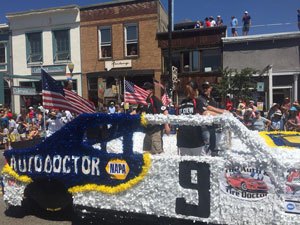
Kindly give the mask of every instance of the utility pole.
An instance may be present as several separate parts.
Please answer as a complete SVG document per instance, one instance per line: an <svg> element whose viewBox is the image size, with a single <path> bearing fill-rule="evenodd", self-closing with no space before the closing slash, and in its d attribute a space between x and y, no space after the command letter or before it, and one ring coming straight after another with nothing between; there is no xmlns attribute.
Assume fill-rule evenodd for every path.
<svg viewBox="0 0 300 225"><path fill-rule="evenodd" d="M173 9L173 0L168 0L168 61L169 59L168 64L168 93L171 99L173 99L173 89L172 72L172 39L173 21L172 15Z"/></svg>

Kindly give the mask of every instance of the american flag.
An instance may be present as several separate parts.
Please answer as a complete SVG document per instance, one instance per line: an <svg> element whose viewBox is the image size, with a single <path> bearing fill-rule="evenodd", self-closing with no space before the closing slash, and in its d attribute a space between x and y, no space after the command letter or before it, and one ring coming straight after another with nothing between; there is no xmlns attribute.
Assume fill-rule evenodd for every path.
<svg viewBox="0 0 300 225"><path fill-rule="evenodd" d="M147 105L147 104L146 100L149 94L147 91L134 84L133 83L126 80L125 81L125 92L124 101L133 104L140 104Z"/></svg>
<svg viewBox="0 0 300 225"><path fill-rule="evenodd" d="M41 69L42 79L42 88L43 104L44 108L52 109L53 108L57 108L63 110L68 110L74 112L78 114L85 113L95 113L95 107L93 103L83 98L74 92L63 88L61 83L52 78L45 70Z"/></svg>
<svg viewBox="0 0 300 225"><path fill-rule="evenodd" d="M163 88L164 93L161 98L161 100L164 106L166 106L170 104L172 102L167 93L165 88L159 81L155 80L154 79L154 84L157 86L161 87L162 90Z"/></svg>

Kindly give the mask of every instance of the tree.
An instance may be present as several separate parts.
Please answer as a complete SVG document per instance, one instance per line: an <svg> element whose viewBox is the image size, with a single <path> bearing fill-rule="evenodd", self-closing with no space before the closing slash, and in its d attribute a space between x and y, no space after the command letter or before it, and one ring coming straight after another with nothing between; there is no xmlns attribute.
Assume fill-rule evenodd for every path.
<svg viewBox="0 0 300 225"><path fill-rule="evenodd" d="M251 68L245 68L240 71L236 69L229 69L228 67L223 70L222 71L222 77L218 84L217 83L214 87L215 90L222 99L223 103L227 95L230 94L234 96L234 101L236 102L240 99L247 100L251 99L254 91L256 91L256 82L253 78L253 74L257 74L259 72L258 71Z"/></svg>

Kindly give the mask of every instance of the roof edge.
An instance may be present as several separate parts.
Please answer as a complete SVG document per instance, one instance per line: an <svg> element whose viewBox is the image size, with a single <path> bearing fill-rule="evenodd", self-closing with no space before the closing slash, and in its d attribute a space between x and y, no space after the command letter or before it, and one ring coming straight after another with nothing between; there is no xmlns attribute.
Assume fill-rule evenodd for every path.
<svg viewBox="0 0 300 225"><path fill-rule="evenodd" d="M61 10L76 9L76 8L79 9L79 6L74 4L75 5L69 5L65 6L55 7L40 9L35 10L23 11L19 12L11 13L6 14L6 18L12 18L22 16L24 16L37 13L45 13L53 11Z"/></svg>
<svg viewBox="0 0 300 225"><path fill-rule="evenodd" d="M296 38L300 38L300 31L296 31L294 32L275 33L268 34L254 35L245 36L231 37L223 37L222 39L223 43L239 43L248 41L252 41L269 40L277 39Z"/></svg>
<svg viewBox="0 0 300 225"><path fill-rule="evenodd" d="M137 3L146 2L157 1L161 1L159 0L113 0L115 1L106 2L95 4L84 6L80 7L80 10L86 10L98 8L104 7L108 7L122 4L132 3L136 2Z"/></svg>

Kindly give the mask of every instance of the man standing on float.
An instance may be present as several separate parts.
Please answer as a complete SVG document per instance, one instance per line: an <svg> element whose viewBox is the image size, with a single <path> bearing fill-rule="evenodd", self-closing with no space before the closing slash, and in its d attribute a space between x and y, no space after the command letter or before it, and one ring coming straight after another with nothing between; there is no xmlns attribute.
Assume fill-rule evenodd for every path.
<svg viewBox="0 0 300 225"><path fill-rule="evenodd" d="M163 152L163 142L162 138L163 134L163 130L165 130L166 134L170 134L170 128L168 124L163 124L165 125L148 125L145 129L145 136L143 144L143 150L146 151L150 152L152 154L159 154ZM154 94L154 87L153 83L147 82L146 81L142 88L150 92L146 100L147 104L145 111L148 114L162 114L167 115L168 113L167 109L162 103Z"/></svg>

